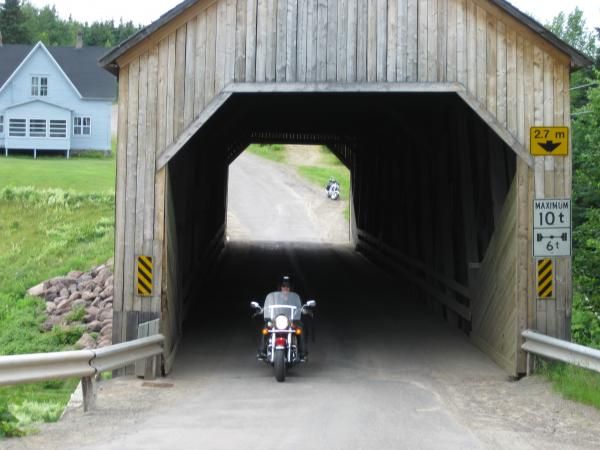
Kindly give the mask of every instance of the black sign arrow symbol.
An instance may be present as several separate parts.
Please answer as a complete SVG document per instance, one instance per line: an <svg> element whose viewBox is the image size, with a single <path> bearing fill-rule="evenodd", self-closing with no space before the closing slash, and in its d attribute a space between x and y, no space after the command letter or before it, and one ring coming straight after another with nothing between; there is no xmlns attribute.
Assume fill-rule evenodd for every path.
<svg viewBox="0 0 600 450"><path fill-rule="evenodd" d="M549 140L544 143L538 142L538 145L544 149L546 151L550 153L552 152L562 144L560 143L555 143L552 141Z"/></svg>

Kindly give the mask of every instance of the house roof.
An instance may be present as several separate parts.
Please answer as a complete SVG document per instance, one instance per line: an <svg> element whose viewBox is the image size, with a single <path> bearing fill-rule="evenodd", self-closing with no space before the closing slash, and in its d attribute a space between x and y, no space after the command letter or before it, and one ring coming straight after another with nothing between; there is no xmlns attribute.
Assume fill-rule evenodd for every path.
<svg viewBox="0 0 600 450"><path fill-rule="evenodd" d="M543 26L542 24L521 11L505 0L487 0L492 4L498 7L506 13L520 22L561 51L568 55L571 59L571 63L572 69L577 69L589 66L593 64L592 60L581 52L568 44ZM116 60L140 42L177 16L198 2L198 0L185 0L164 14L154 22L141 30L131 37L112 49L99 60L100 65L107 70L116 74L118 71L116 67Z"/></svg>
<svg viewBox="0 0 600 450"><path fill-rule="evenodd" d="M115 77L101 68L98 64L98 59L106 52L106 48L100 47L83 47L79 49L74 47L46 47L52 56L77 89L83 98L96 99L115 99L117 90ZM1 88L36 45L5 44L0 47L0 86Z"/></svg>

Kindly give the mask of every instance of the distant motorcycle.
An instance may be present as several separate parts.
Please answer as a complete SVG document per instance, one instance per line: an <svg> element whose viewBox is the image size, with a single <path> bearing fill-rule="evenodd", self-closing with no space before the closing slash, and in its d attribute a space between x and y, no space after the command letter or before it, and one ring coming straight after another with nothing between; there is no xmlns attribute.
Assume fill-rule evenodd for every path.
<svg viewBox="0 0 600 450"><path fill-rule="evenodd" d="M261 332L267 340L265 362L273 367L275 377L278 382L284 382L287 370L301 362L298 345L299 337L306 331L298 325L302 315L313 315L312 309L316 307L316 301L310 300L299 309L294 303L301 305L300 297L295 293L284 294L280 292L272 292L267 297L266 304L269 299L269 305L264 311L258 303L253 301L250 305L255 311L254 316L263 315L265 323Z"/></svg>
<svg viewBox="0 0 600 450"><path fill-rule="evenodd" d="M336 179L330 178L330 179L326 187L327 195L331 200L336 200L339 198L340 194L340 186Z"/></svg>

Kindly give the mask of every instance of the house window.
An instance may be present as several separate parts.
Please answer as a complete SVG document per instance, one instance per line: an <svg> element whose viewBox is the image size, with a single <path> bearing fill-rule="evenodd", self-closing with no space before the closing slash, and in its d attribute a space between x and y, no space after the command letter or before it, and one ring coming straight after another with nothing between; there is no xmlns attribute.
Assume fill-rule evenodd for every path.
<svg viewBox="0 0 600 450"><path fill-rule="evenodd" d="M73 134L79 136L91 136L91 117L74 117L73 130Z"/></svg>
<svg viewBox="0 0 600 450"><path fill-rule="evenodd" d="M31 93L32 96L48 96L48 78L40 76L32 76Z"/></svg>
<svg viewBox="0 0 600 450"><path fill-rule="evenodd" d="M3 134L4 132L4 116L2 115L0 115L0 134Z"/></svg>
<svg viewBox="0 0 600 450"><path fill-rule="evenodd" d="M55 138L65 138L67 135L67 124L66 120L50 120L50 137Z"/></svg>
<svg viewBox="0 0 600 450"><path fill-rule="evenodd" d="M26 137L26 119L9 119L9 136L14 137Z"/></svg>
<svg viewBox="0 0 600 450"><path fill-rule="evenodd" d="M29 124L29 137L46 137L46 132L47 124L46 120L42 119L30 119Z"/></svg>

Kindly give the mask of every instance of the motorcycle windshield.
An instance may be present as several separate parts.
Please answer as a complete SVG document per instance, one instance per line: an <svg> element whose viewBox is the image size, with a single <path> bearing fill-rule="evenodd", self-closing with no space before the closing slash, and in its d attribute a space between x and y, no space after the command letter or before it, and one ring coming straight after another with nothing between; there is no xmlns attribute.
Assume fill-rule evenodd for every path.
<svg viewBox="0 0 600 450"><path fill-rule="evenodd" d="M292 320L301 320L301 308L302 306L300 297L294 292L285 293L277 291L267 295L264 305L264 319L272 320L277 316L281 314L285 315Z"/></svg>

